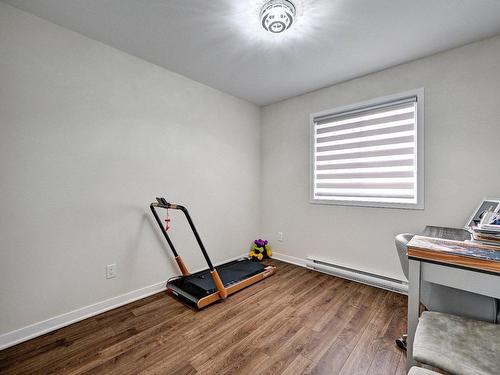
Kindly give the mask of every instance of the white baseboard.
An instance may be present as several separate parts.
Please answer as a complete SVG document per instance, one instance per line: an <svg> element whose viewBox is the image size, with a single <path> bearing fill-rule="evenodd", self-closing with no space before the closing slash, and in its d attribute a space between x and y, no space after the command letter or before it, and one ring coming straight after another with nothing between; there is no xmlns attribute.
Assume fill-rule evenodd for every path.
<svg viewBox="0 0 500 375"><path fill-rule="evenodd" d="M160 292L165 290L167 280L142 288L83 307L21 328L0 335L0 350L13 346L17 344L42 335L85 319L127 304ZM244 254L225 260L227 261L216 263L219 264L238 259L246 255ZM191 271L193 274L203 269Z"/></svg>
<svg viewBox="0 0 500 375"><path fill-rule="evenodd" d="M279 260L296 265L303 267L306 267L306 261L305 257L304 259L280 253L273 251L273 253L272 257L278 260Z"/></svg>
<svg viewBox="0 0 500 375"><path fill-rule="evenodd" d="M162 282L139 289L86 306L48 319L43 321L32 324L13 331L0 335L0 350L1 350L44 334L85 319L149 296L165 290L166 286L166 280Z"/></svg>

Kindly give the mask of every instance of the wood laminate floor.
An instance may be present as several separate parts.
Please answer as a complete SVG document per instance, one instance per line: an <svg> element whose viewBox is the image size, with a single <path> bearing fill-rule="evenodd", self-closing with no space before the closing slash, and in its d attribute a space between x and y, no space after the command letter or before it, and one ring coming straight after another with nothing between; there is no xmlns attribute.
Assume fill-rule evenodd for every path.
<svg viewBox="0 0 500 375"><path fill-rule="evenodd" d="M48 374L57 373L80 374L332 374L400 375L405 373L405 355L395 347L394 339L406 329L406 297L390 292L323 274L285 263L274 261L279 271L273 276L230 297L227 301L213 305L201 311L193 311L164 292L99 315L7 349L0 352L0 374Z"/></svg>

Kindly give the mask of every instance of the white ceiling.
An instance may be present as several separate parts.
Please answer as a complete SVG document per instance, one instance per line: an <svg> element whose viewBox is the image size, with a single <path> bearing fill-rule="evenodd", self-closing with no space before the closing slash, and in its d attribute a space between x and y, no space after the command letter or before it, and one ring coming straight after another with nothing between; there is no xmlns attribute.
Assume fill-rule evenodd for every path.
<svg viewBox="0 0 500 375"><path fill-rule="evenodd" d="M500 34L500 0L292 0L298 8L296 23L286 33L275 35L265 31L259 24L258 14L263 1L228 0L4 0L9 4L119 49L213 87L260 105L265 105L342 81L495 35Z"/></svg>

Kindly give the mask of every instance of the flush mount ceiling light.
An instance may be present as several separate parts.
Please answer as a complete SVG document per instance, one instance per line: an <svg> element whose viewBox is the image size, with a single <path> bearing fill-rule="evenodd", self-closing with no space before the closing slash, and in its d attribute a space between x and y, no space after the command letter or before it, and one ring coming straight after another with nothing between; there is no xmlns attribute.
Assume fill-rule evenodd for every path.
<svg viewBox="0 0 500 375"><path fill-rule="evenodd" d="M269 0L262 8L260 13L261 23L264 29L273 33L281 33L290 28L293 23L296 12L295 6L290 1L284 0Z"/></svg>

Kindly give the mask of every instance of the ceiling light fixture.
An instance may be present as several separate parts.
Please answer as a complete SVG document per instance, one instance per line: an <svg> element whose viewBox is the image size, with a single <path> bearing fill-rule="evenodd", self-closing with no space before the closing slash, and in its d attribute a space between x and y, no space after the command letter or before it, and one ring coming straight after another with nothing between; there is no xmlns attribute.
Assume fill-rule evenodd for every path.
<svg viewBox="0 0 500 375"><path fill-rule="evenodd" d="M269 0L262 8L260 14L261 23L264 29L273 33L281 33L290 28L294 21L296 10L292 2L285 0Z"/></svg>

